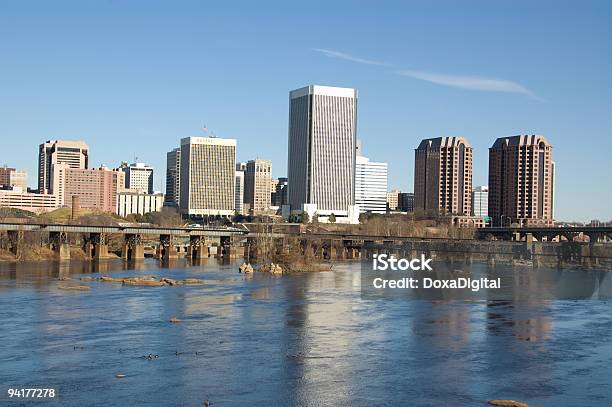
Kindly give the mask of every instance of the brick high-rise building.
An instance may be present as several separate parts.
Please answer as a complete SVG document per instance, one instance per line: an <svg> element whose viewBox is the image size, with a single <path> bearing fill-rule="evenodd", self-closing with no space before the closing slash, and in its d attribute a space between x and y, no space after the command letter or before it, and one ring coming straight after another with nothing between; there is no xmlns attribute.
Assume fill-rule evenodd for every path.
<svg viewBox="0 0 612 407"><path fill-rule="evenodd" d="M463 215L469 215L471 211L472 169L472 148L465 138L459 137L439 137L441 138L424 139L415 151L414 196L414 209L432 213L449 213Z"/></svg>
<svg viewBox="0 0 612 407"><path fill-rule="evenodd" d="M246 165L246 170L244 174L244 202L248 205L250 213L254 215L260 214L268 210L271 202L272 170L272 161L257 159L248 161Z"/></svg>
<svg viewBox="0 0 612 407"><path fill-rule="evenodd" d="M0 168L0 187L7 187L20 188L23 192L27 192L27 174L25 171L21 171L5 166Z"/></svg>
<svg viewBox="0 0 612 407"><path fill-rule="evenodd" d="M124 191L125 185L125 175L123 171L119 170L113 170L103 167L96 169L84 169L72 168L65 164L54 164L52 170L53 177L51 184L52 193L57 196L59 206L72 207L72 196L78 196L81 208L91 208L106 212L115 212L117 208L118 198L118 194Z"/></svg>
<svg viewBox="0 0 612 407"><path fill-rule="evenodd" d="M55 140L50 141L40 144L39 148L38 183L38 192L42 194L47 194L52 193L51 184L53 177L52 169L55 164L66 164L69 168L80 169L88 169L89 147L85 142L81 141Z"/></svg>
<svg viewBox="0 0 612 407"><path fill-rule="evenodd" d="M506 226L512 223L525 224L552 224L553 214L553 176L552 145L541 135L520 135L518 136L498 138L489 150L489 191L488 214L491 218L494 226Z"/></svg>

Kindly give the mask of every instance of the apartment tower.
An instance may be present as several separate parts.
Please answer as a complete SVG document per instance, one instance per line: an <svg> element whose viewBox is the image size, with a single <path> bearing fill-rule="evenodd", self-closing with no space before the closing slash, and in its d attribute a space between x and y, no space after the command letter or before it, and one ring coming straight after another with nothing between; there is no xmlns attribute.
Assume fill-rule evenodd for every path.
<svg viewBox="0 0 612 407"><path fill-rule="evenodd" d="M311 85L290 92L289 121L288 135L289 140L288 157L288 202L292 210L302 210L305 204L315 207L318 214L331 214L347 216L354 203L357 102L357 93L355 89Z"/></svg>
<svg viewBox="0 0 612 407"><path fill-rule="evenodd" d="M472 148L465 138L459 137L441 137L422 140L415 152L414 195L414 210L422 210L426 213L445 213L463 215L471 215L472 169Z"/></svg>
<svg viewBox="0 0 612 407"><path fill-rule="evenodd" d="M488 214L491 218L494 226L507 226L513 223L517 223L521 225L552 224L553 216L553 192L554 164L552 160L552 145L541 135L519 135L517 136L498 138L489 150L489 189Z"/></svg>
<svg viewBox="0 0 612 407"><path fill-rule="evenodd" d="M55 140L51 140L39 145L38 180L38 189L39 193L44 194L52 193L51 184L53 176L52 171L53 165L58 164L66 164L69 168L80 169L88 169L88 164L89 147L85 142L81 141Z"/></svg>
<svg viewBox="0 0 612 407"><path fill-rule="evenodd" d="M233 215L235 208L235 188L236 140L211 137L189 137L181 139L180 168L180 212L189 216L208 216L213 215L229 216Z"/></svg>

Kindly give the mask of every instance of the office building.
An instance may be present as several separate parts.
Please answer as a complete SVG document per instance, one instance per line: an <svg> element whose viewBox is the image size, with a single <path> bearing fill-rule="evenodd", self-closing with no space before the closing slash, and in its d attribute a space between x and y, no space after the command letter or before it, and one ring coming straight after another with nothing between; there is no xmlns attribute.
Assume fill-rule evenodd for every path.
<svg viewBox="0 0 612 407"><path fill-rule="evenodd" d="M446 214L469 215L471 211L472 171L472 148L465 138L459 137L439 137L441 138L424 139L415 151L415 167L414 178L415 210L421 210L428 214Z"/></svg>
<svg viewBox="0 0 612 407"><path fill-rule="evenodd" d="M38 192L42 194L47 194L52 193L51 188L51 183L53 176L52 171L53 165L60 164L66 164L69 168L80 169L87 169L89 165L89 147L85 142L81 141L55 140L50 141L40 144L39 149L38 176Z"/></svg>
<svg viewBox="0 0 612 407"><path fill-rule="evenodd" d="M153 175L154 171L152 167L148 166L144 163L136 163L130 164L124 163L121 165L121 169L125 174L125 188L133 192L137 192L149 194L153 194Z"/></svg>
<svg viewBox="0 0 612 407"><path fill-rule="evenodd" d="M553 225L553 204L554 166L552 158L552 145L541 135L519 135L517 136L498 138L489 150L489 190L488 213L494 226L507 226L514 223L521 225Z"/></svg>
<svg viewBox="0 0 612 407"><path fill-rule="evenodd" d="M288 203L292 211L306 211L312 219L315 212L321 220L333 213L338 221L358 221L358 217L355 213L355 177L357 94L356 89L321 86L308 86L290 92L289 120L288 177Z"/></svg>
<svg viewBox="0 0 612 407"><path fill-rule="evenodd" d="M7 207L25 210L39 214L57 209L60 205L57 196L52 194L42 194L28 193L20 187L14 187L10 189L0 189L0 207Z"/></svg>
<svg viewBox="0 0 612 407"><path fill-rule="evenodd" d="M281 177L277 179L275 190L272 193L272 206L278 207L282 207L283 205L287 205L287 194L288 178L284 177Z"/></svg>
<svg viewBox="0 0 612 407"><path fill-rule="evenodd" d="M180 158L181 148L175 148L167 153L166 182L166 193L164 203L165 206L174 207L178 207L180 200Z"/></svg>
<svg viewBox="0 0 612 407"><path fill-rule="evenodd" d="M131 214L135 214L144 215L148 213L157 212L161 211L164 203L164 195L160 193L154 194L150 194L141 192L129 191L126 191L117 193L117 204L116 213L120 216L124 217Z"/></svg>
<svg viewBox="0 0 612 407"><path fill-rule="evenodd" d="M235 170L235 209L236 213L242 215L246 214L244 203L245 178L244 171L240 170Z"/></svg>
<svg viewBox="0 0 612 407"><path fill-rule="evenodd" d="M397 209L402 212L410 212L408 213L414 212L414 207L415 197L414 193L405 192L401 192L398 196L398 204Z"/></svg>
<svg viewBox="0 0 612 407"><path fill-rule="evenodd" d="M355 183L355 202L361 212L380 213L386 213L387 202L387 163L378 162L374 162L363 156L356 156Z"/></svg>
<svg viewBox="0 0 612 407"><path fill-rule="evenodd" d="M236 140L211 137L188 137L181 140L180 191L180 210L184 215L193 216L207 216L214 215L229 216L233 215L235 208L235 174Z"/></svg>
<svg viewBox="0 0 612 407"><path fill-rule="evenodd" d="M119 170L112 170L105 167L101 167L97 169L82 169L72 168L65 164L55 164L52 169L53 178L50 186L57 198L59 206L72 207L72 196L78 196L80 205L83 208L96 209L105 212L115 212L117 207L118 198L118 194L124 191L125 187L125 175L123 171Z"/></svg>
<svg viewBox="0 0 612 407"><path fill-rule="evenodd" d="M249 210L251 214L256 215L266 212L270 208L272 178L271 174L272 170L272 161L257 159L248 161L246 165L246 170L244 173L244 202L249 205Z"/></svg>
<svg viewBox="0 0 612 407"><path fill-rule="evenodd" d="M387 198L386 196L387 202L387 209L390 211L394 211L398 209L398 202L399 194L402 193L398 190L393 190L388 192L387 193Z"/></svg>
<svg viewBox="0 0 612 407"><path fill-rule="evenodd" d="M14 168L5 166L0 168L0 187L14 187L19 188L24 191L27 191L27 173L24 171L19 171Z"/></svg>
<svg viewBox="0 0 612 407"><path fill-rule="evenodd" d="M488 216L488 186L476 186L472 192L472 216L484 217Z"/></svg>

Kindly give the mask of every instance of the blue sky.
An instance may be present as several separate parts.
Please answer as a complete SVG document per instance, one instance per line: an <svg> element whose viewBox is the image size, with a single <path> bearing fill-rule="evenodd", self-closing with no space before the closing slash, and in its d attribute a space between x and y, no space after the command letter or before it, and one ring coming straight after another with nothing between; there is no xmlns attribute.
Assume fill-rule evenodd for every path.
<svg viewBox="0 0 612 407"><path fill-rule="evenodd" d="M611 219L612 83L612 3L603 1L486 1L372 2L360 1L257 2L53 1L1 1L0 10L0 163L28 170L30 185L36 182L37 145L50 138L83 139L90 144L92 164L113 166L136 157L156 167L155 188L162 189L166 151L178 145L180 137L201 135L204 124L220 137L238 138L238 159L272 158L274 176L286 175L288 91L309 84L347 86L359 89L358 132L366 157L389 163L389 187L412 191L414 149L422 137L465 136L475 149L474 185L487 184L488 149L497 137L521 134L544 134L553 145L557 165L556 218L567 220Z"/></svg>

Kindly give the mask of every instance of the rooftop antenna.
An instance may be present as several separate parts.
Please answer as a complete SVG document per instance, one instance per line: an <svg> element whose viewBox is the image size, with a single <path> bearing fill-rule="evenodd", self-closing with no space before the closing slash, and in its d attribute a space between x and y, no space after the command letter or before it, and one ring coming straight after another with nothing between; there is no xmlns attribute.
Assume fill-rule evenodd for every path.
<svg viewBox="0 0 612 407"><path fill-rule="evenodd" d="M215 132L210 131L206 125L203 125L202 130L207 136L211 138L216 138L217 136L213 133Z"/></svg>

